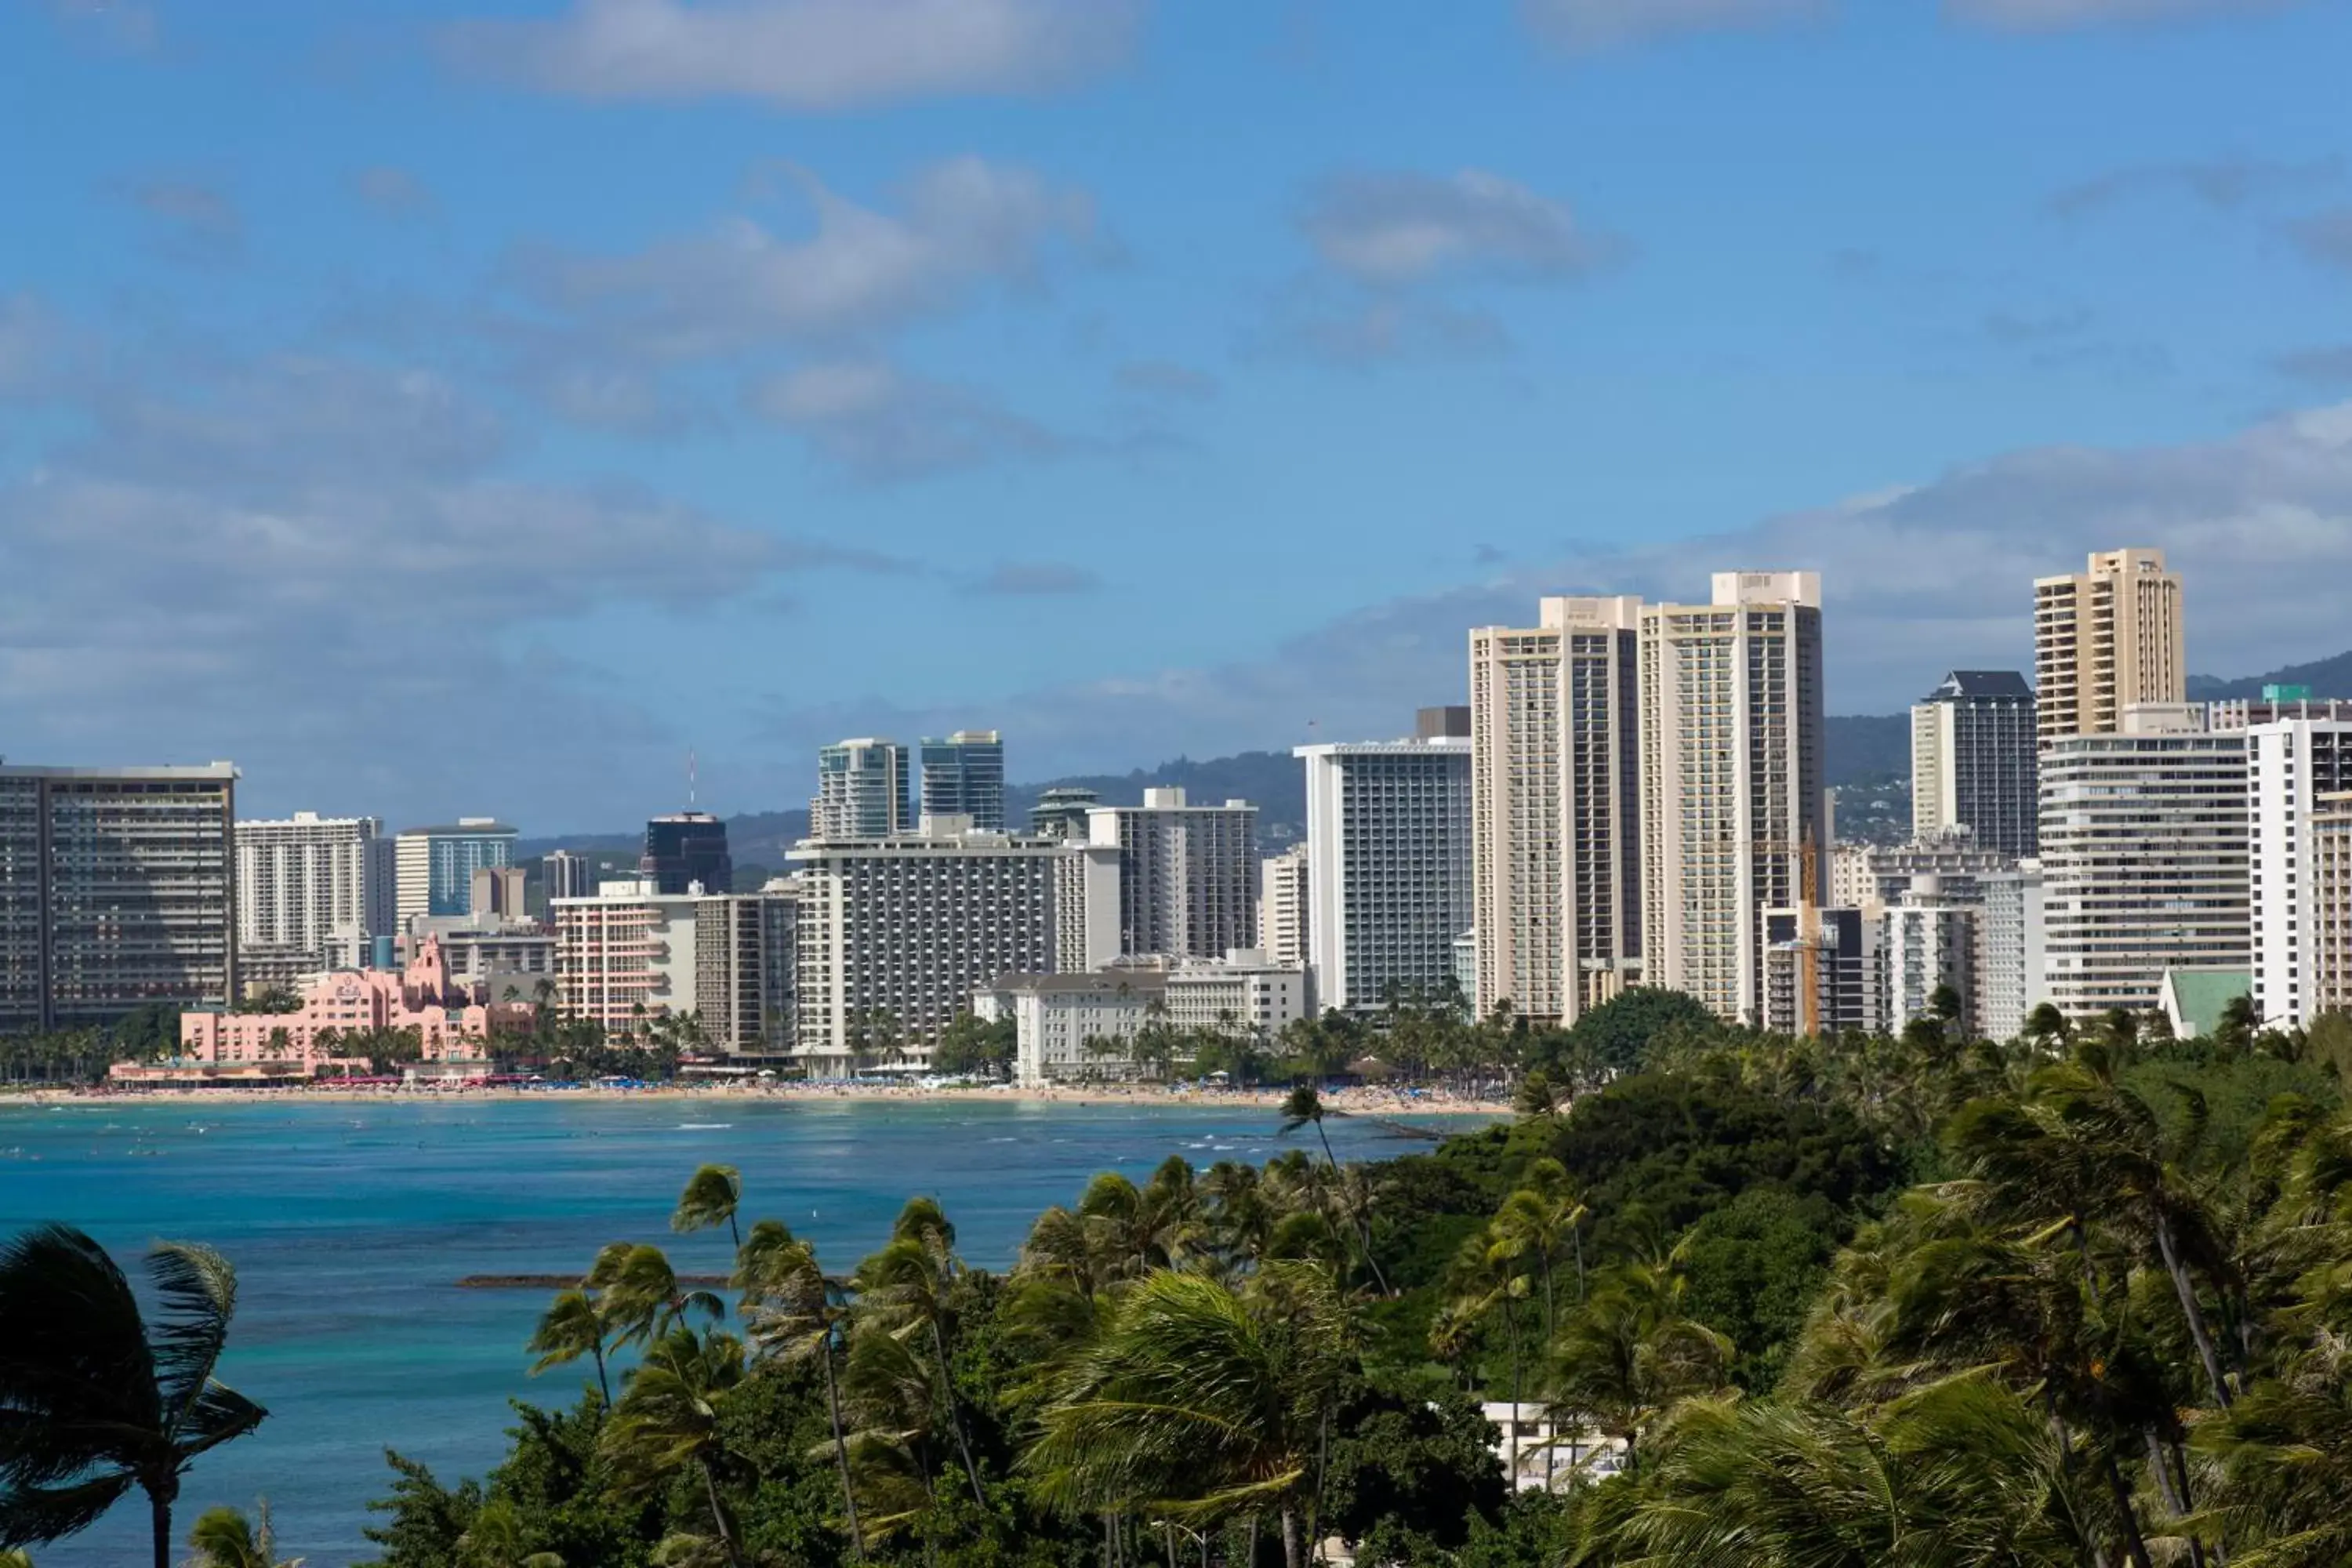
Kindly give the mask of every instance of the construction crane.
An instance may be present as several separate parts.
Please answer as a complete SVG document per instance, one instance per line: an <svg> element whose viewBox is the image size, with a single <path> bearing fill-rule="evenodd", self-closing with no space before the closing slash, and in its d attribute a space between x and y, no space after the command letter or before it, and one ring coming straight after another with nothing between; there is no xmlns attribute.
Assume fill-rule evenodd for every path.
<svg viewBox="0 0 2352 1568"><path fill-rule="evenodd" d="M1797 1035L1816 1037L1822 1031L1820 983L1822 952L1829 943L1821 918L1818 848L1811 825L1807 825L1800 839L1794 845L1786 840L1751 840L1747 847L1751 858L1756 855L1798 855L1800 888L1796 913L1796 934L1793 945L1799 955L1799 982L1796 1011Z"/></svg>

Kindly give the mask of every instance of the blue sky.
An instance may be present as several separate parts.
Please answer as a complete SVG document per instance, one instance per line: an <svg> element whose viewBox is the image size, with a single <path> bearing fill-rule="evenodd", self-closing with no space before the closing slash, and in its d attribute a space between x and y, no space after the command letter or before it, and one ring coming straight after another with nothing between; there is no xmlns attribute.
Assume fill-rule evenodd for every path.
<svg viewBox="0 0 2352 1568"><path fill-rule="evenodd" d="M2316 0L0 0L0 752L20 761L237 760L248 808L502 815L534 831L615 826L678 804L688 748L719 810L796 804L822 739L997 725L1020 778L1401 729L1415 704L1458 698L1467 627L1524 618L1547 591L1698 595L1716 569L1812 567L1825 575L1833 711L1891 711L1958 665L2024 662L2030 578L2101 547L2159 543L2188 574L2193 667L2231 676L2342 651L2352 529L2352 141L2340 108L2352 7Z"/></svg>

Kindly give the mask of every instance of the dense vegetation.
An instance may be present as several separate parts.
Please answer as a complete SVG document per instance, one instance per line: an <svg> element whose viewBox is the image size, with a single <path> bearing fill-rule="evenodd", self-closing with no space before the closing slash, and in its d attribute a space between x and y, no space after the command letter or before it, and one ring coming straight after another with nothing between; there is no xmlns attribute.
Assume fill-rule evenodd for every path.
<svg viewBox="0 0 2352 1568"><path fill-rule="evenodd" d="M384 1568L805 1564L1298 1564L1338 1538L1363 1562L1482 1568L2320 1568L2352 1556L2352 1124L2340 1093L2352 1025L2266 1035L2240 1005L2212 1039L2169 1041L2121 1015L2078 1034L2047 1012L2012 1044L1968 1041L1934 1018L1893 1039L1790 1040L1727 1028L1653 993L1604 1008L1524 1071L1519 1118L1382 1164L1339 1166L1315 1135L1325 1108L1305 1090L1286 1109L1298 1145L1265 1169L1170 1162L1140 1184L1107 1174L1035 1222L1015 1266L1002 1275L965 1265L948 1211L917 1197L874 1255L841 1268L771 1219L725 1167L696 1172L673 1218L678 1230L722 1234L734 1260L724 1295L697 1289L661 1247L615 1243L550 1304L530 1349L542 1371L580 1378L578 1399L519 1411L508 1458L483 1480L448 1484L404 1459L373 1533ZM1479 1399L1543 1406L1561 1437L1498 1440Z"/></svg>

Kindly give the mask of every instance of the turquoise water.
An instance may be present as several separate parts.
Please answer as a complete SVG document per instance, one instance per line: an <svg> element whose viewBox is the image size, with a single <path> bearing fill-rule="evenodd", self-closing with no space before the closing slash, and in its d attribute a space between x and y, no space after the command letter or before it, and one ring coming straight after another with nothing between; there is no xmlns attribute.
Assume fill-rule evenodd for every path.
<svg viewBox="0 0 2352 1568"><path fill-rule="evenodd" d="M1165 1158L1265 1160L1284 1150L1274 1112L1255 1108L940 1102L549 1100L226 1105L91 1102L55 1108L0 1107L0 1234L54 1218L86 1228L126 1263L158 1237L215 1245L237 1266L241 1305L222 1376L273 1413L257 1434L198 1462L185 1482L179 1523L208 1507L269 1497L283 1553L331 1568L366 1558L366 1502L387 1490L386 1447L428 1464L445 1482L482 1472L500 1456L510 1396L568 1403L581 1384L568 1370L531 1380L523 1352L543 1294L452 1288L469 1273L577 1273L607 1240L660 1240L683 1271L720 1272L728 1263L725 1232L673 1237L666 1221L678 1187L700 1162L732 1163L743 1171L747 1215L780 1217L844 1270L879 1243L906 1196L926 1192L944 1202L973 1265L1004 1266L1038 1210L1074 1198L1090 1174L1111 1168L1140 1175ZM90 1532L37 1553L41 1568L89 1568L142 1559L144 1510L125 1506ZM1331 1123L1340 1155L1386 1156L1413 1147L1368 1123Z"/></svg>

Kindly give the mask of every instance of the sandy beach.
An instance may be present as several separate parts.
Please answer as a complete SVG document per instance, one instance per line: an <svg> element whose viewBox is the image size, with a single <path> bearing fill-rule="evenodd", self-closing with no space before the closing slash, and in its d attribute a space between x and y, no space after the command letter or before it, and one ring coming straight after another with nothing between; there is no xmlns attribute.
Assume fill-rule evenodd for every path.
<svg viewBox="0 0 2352 1568"><path fill-rule="evenodd" d="M520 1100L547 1098L820 1100L824 1100L970 1101L1087 1106L1134 1103L1179 1108L1278 1110L1290 1091L1286 1088L1236 1089L1149 1085L1064 1085L1032 1088L1012 1085L934 1085L863 1082L717 1082L634 1086L592 1085L564 1088L452 1084L355 1088L335 1086L98 1089L35 1089L0 1093L0 1103L54 1105L130 1100L235 1103L293 1100L333 1103L463 1099ZM1381 1087L1352 1087L1322 1091L1323 1105L1334 1114L1374 1116L1509 1116L1513 1110L1507 1101L1458 1096L1437 1089L1413 1092Z"/></svg>

